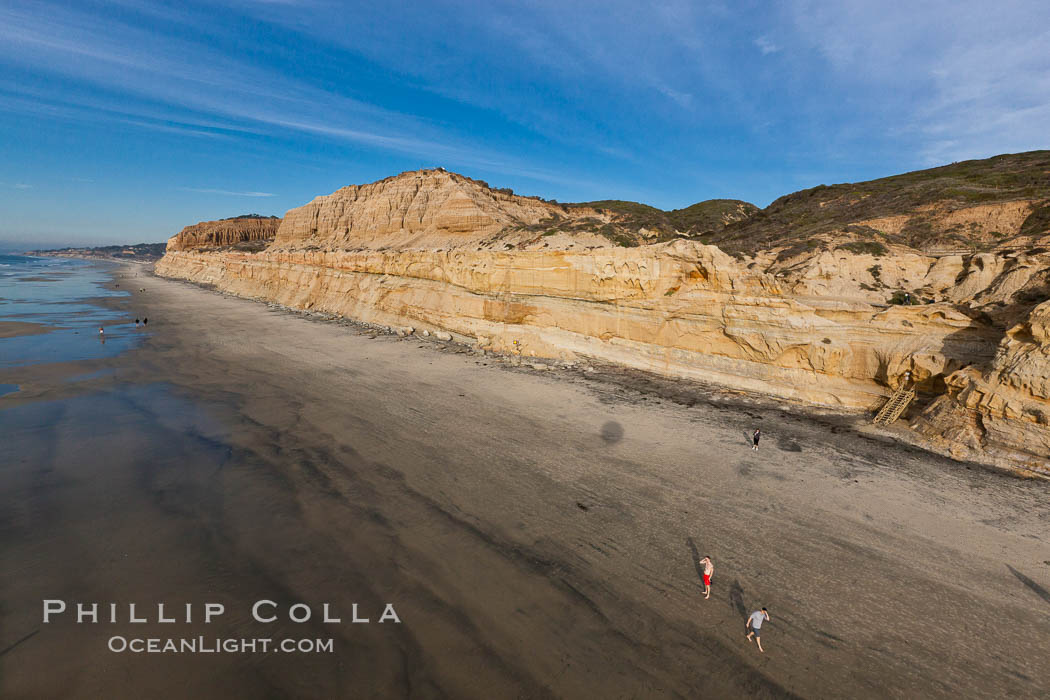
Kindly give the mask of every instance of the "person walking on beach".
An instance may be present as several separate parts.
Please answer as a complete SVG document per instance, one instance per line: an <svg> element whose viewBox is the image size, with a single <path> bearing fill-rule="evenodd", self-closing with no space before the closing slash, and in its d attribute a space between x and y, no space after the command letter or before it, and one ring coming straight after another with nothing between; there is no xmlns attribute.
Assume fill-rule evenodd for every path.
<svg viewBox="0 0 1050 700"><path fill-rule="evenodd" d="M711 578L713 574L714 567L710 557L706 556L700 561L704 565L702 578L705 588L705 600L710 598L711 584Z"/></svg>
<svg viewBox="0 0 1050 700"><path fill-rule="evenodd" d="M148 322L148 318L143 317L143 326L145 326Z"/></svg>
<svg viewBox="0 0 1050 700"><path fill-rule="evenodd" d="M753 612L748 619L745 629L750 629L747 635L747 639L750 643L753 635L760 651L764 653L760 640L761 630L764 621L771 620L766 608L763 607L761 610Z"/></svg>
<svg viewBox="0 0 1050 700"><path fill-rule="evenodd" d="M760 429L756 428L753 433L752 438L752 446L754 451L758 451L759 447L759 442L761 435Z"/></svg>
<svg viewBox="0 0 1050 700"><path fill-rule="evenodd" d="M104 331L103 327L100 326L99 331L99 335L100 337L104 336Z"/></svg>

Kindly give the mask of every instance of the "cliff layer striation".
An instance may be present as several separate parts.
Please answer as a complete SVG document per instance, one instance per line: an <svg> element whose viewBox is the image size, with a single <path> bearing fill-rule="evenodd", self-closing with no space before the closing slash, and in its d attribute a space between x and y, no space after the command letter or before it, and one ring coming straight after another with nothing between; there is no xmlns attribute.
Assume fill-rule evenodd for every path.
<svg viewBox="0 0 1050 700"><path fill-rule="evenodd" d="M877 245L800 245L789 221L781 240L730 254L704 240L769 222L743 203L721 200L705 209L703 230L677 230L674 217L641 219L604 201L571 206L522 196L441 169L412 172L367 185L346 187L288 212L265 250L208 249L181 232L156 267L158 274L206 283L238 295L390 325L445 331L494 351L567 359L592 357L671 376L693 378L808 403L872 411L909 376L920 398L905 419L938 449L959 456L1050 475L1050 342L1050 253L1040 247L1039 198L1010 191L1004 201L959 206L931 221L969 222L973 206L984 207L979 215L999 228L1020 221L1010 243L978 251L933 252L886 234ZM871 206L856 213L870 222L889 209ZM899 217L928 217L925 199Z"/></svg>
<svg viewBox="0 0 1050 700"><path fill-rule="evenodd" d="M256 215L246 215L219 220L202 222L186 227L168 241L167 251L201 250L223 248L237 248L243 250L261 250L274 239L282 220L277 217L264 217Z"/></svg>

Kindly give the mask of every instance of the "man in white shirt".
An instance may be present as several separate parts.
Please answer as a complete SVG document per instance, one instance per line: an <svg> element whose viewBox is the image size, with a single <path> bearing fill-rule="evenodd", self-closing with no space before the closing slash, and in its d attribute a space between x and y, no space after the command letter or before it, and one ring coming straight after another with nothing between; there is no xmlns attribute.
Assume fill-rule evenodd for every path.
<svg viewBox="0 0 1050 700"><path fill-rule="evenodd" d="M746 624L746 629L750 629L747 635L748 641L750 641L753 635L760 651L764 653L760 639L761 629L763 622L770 619L767 609L763 607L760 611L756 611L751 614Z"/></svg>

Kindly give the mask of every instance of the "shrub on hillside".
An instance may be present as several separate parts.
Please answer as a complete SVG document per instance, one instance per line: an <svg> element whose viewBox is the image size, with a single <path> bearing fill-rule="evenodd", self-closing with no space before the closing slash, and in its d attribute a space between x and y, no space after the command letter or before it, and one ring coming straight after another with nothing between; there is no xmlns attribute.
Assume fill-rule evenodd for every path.
<svg viewBox="0 0 1050 700"><path fill-rule="evenodd" d="M887 254L888 250L882 243L873 241L862 242L858 241L844 244L837 248L843 249L855 254L868 254L879 257Z"/></svg>
<svg viewBox="0 0 1050 700"><path fill-rule="evenodd" d="M920 299L916 295L899 290L894 292L888 302L890 305L918 305L922 303Z"/></svg>

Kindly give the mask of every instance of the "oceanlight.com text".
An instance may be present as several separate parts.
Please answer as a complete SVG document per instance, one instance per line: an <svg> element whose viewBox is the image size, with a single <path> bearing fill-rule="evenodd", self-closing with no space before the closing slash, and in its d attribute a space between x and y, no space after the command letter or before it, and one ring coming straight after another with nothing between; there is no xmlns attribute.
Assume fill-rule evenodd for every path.
<svg viewBox="0 0 1050 700"><path fill-rule="evenodd" d="M115 636L108 639L108 647L111 652L120 653L265 653L273 652L286 653L334 653L334 642L333 638L321 639L286 639L276 640L269 638L210 638L201 636L188 638L146 638Z"/></svg>

